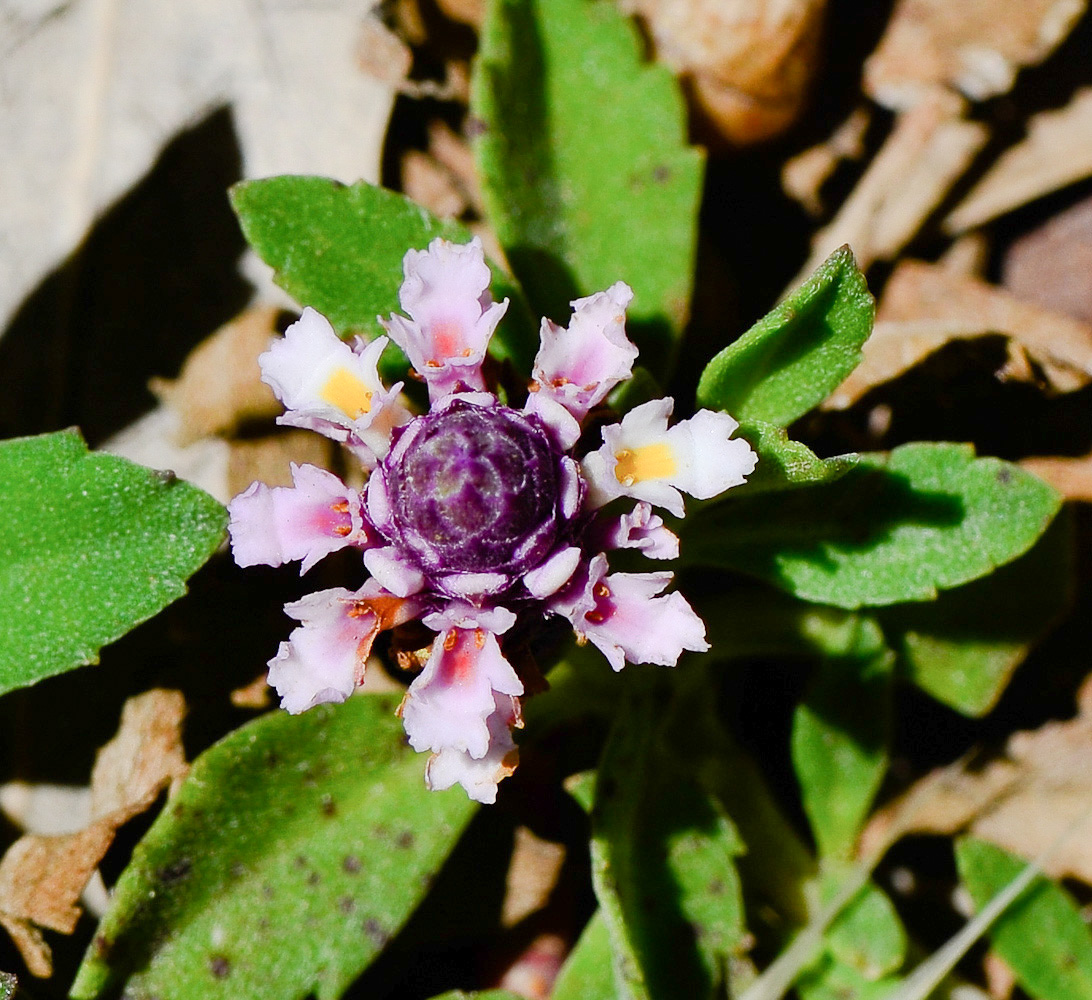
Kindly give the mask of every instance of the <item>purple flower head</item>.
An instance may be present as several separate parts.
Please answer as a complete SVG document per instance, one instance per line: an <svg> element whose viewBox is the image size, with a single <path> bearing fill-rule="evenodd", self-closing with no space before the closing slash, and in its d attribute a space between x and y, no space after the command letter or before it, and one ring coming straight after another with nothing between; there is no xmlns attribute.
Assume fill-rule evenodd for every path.
<svg viewBox="0 0 1092 1000"><path fill-rule="evenodd" d="M606 551L629 547L660 561L678 555L678 540L652 508L684 516L682 493L705 499L743 482L757 461L746 441L731 438L738 424L726 414L705 411L669 426L673 400L646 402L603 431L603 446L582 456L574 453L585 417L630 373L638 351L625 335L625 310L633 295L625 283L576 301L567 328L544 320L527 403L521 410L506 406L490 391L482 366L490 337L507 306L488 297L489 272L479 240L460 247L437 238L426 250L407 252L400 301L409 318L393 315L382 323L429 387L430 411L414 417L394 388L383 387L375 368L386 338L353 346L338 340L328 322L310 308L260 360L264 377L287 407L281 422L313 429L347 445L370 475L360 494L324 470L293 466L293 488L253 485L230 504L232 549L240 566L300 560L304 571L331 551L355 547L370 577L359 591L336 589L315 593L285 608L300 623L270 662L269 678L290 713L348 697L361 682L373 642L380 633L419 618L435 635L426 665L408 689L400 711L411 746L431 753L425 782L436 790L458 783L476 801L494 802L499 781L513 772L519 756L511 731L519 726L524 679L505 655L505 635L514 625L557 616L569 621L579 641L592 642L618 671L628 662L674 665L685 650L707 650L704 625L680 593L665 593L672 573L609 573Z"/></svg>

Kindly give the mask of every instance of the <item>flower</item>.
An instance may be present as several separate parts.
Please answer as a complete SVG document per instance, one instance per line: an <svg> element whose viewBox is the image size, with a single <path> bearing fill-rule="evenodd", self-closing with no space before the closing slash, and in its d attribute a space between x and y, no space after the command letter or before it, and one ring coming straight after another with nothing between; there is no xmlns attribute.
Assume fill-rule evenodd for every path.
<svg viewBox="0 0 1092 1000"><path fill-rule="evenodd" d="M409 686L399 711L412 748L430 753L425 782L435 790L459 783L473 800L493 802L499 781L513 772L519 755L511 731L519 725L527 677L505 655L506 636L519 622L521 634L545 617L568 620L579 641L595 644L616 671L629 662L674 666L684 651L707 650L704 624L679 592L666 592L672 573L609 573L607 551L630 548L658 561L678 556L679 542L652 507L684 516L683 493L705 500L743 482L757 461L730 415L704 410L671 426L672 399L645 402L602 431L602 446L581 456L576 452L584 420L631 371L638 350L625 335L625 312L633 293L623 282L575 302L567 328L545 319L525 406L505 406L491 390L482 367L489 340L508 305L489 298L489 273L479 239L460 246L439 239L405 256L400 303L406 314L379 320L428 386L430 410L416 417L378 376L377 363L387 341L342 343L322 316L310 308L259 360L264 377L287 408L279 422L315 430L347 445L369 475L359 493L325 470L293 465L293 487L252 486L229 504L231 545L240 566L301 561L301 573L332 551L355 547L370 577L358 591L336 588L309 595L284 609L300 623L270 662L269 679L289 713L347 698L361 682L372 645L379 633L418 619L435 634L424 668Z"/></svg>

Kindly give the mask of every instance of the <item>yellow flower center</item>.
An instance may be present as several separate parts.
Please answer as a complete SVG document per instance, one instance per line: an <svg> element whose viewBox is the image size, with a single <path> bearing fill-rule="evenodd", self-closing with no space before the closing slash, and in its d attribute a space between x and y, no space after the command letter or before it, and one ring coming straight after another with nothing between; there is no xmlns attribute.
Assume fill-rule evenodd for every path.
<svg viewBox="0 0 1092 1000"><path fill-rule="evenodd" d="M664 479L673 475L678 469L671 448L665 443L655 443L633 449L623 449L615 454L616 463L614 473L618 482L627 487L649 479Z"/></svg>
<svg viewBox="0 0 1092 1000"><path fill-rule="evenodd" d="M340 410L352 419L356 419L370 411L373 394L362 381L346 368L336 369L321 390L320 395L322 399Z"/></svg>

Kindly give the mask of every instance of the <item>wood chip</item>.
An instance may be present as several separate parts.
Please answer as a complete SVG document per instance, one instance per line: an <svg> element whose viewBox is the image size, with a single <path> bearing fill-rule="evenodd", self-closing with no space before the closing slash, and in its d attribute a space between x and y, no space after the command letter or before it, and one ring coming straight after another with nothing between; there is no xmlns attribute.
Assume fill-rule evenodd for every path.
<svg viewBox="0 0 1092 1000"><path fill-rule="evenodd" d="M179 415L178 444L184 446L211 435L228 433L247 420L270 418L282 412L283 408L268 385L261 381L257 359L269 346L277 331L277 323L281 310L274 306L260 306L246 311L211 335L190 353L177 380L157 378L150 382L151 392Z"/></svg>
<svg viewBox="0 0 1092 1000"><path fill-rule="evenodd" d="M1092 87L1079 89L1065 108L1039 113L1030 119L1026 138L1005 152L944 221L943 226L948 233L959 233L981 225L1028 202L1092 175Z"/></svg>
<svg viewBox="0 0 1092 1000"><path fill-rule="evenodd" d="M1042 370L1054 390L1065 392L1076 390L1092 381L1092 326L1022 301L996 286L954 272L943 266L908 260L900 263L888 282L880 303L875 330L863 347L864 360L823 406L831 410L849 407L874 386L893 379L951 340L975 338L989 334L1005 334L1014 340Z"/></svg>
<svg viewBox="0 0 1092 1000"><path fill-rule="evenodd" d="M873 816L862 839L862 849L885 841L893 828L901 835L920 833L950 835L966 830L1025 858L1037 858L1085 813L1092 798L1092 681L1086 679L1078 695L1079 716L1068 722L1051 722L1037 730L1014 733L1009 739L1004 756L978 768L962 763L927 774L905 794ZM1069 838L1045 860L1045 871L1054 878L1073 877L1092 885L1092 837L1087 828Z"/></svg>
<svg viewBox="0 0 1092 1000"><path fill-rule="evenodd" d="M646 25L658 58L686 81L695 112L732 145L745 145L766 140L783 132L798 117L818 63L821 28L828 0L624 0L623 9L638 15Z"/></svg>
<svg viewBox="0 0 1092 1000"><path fill-rule="evenodd" d="M79 832L57 835L24 834L11 846L0 861L0 923L12 937L33 975L44 978L52 974L52 953L39 927L67 934L73 932L81 912L76 902L113 840L118 827L149 807L164 788L182 780L188 772L181 743L181 726L186 708L181 693L156 689L126 701L118 734L99 751L92 774L90 824Z"/></svg>
<svg viewBox="0 0 1092 1000"><path fill-rule="evenodd" d="M875 261L893 258L917 233L988 139L985 127L962 118L966 103L950 92L936 90L909 111L898 116L895 126L869 167L831 223L816 234L810 258L791 287L799 285L838 247L849 243L861 268L865 268Z"/></svg>
<svg viewBox="0 0 1092 1000"><path fill-rule="evenodd" d="M983 100L1009 91L1020 68L1039 63L1065 38L1088 6L1085 0L899 0L878 47L865 64L864 89L874 100L894 110L912 107L937 85L957 89L973 100Z"/></svg>

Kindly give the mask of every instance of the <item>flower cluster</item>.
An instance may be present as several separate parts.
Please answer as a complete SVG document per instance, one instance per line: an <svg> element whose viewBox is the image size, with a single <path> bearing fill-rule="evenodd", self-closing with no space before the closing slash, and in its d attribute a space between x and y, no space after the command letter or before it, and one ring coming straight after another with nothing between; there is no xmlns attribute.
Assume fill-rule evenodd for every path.
<svg viewBox="0 0 1092 1000"><path fill-rule="evenodd" d="M663 594L672 573L609 573L606 551L631 547L656 560L676 557L679 543L652 507L684 515L681 491L704 500L744 481L757 459L745 441L730 438L738 425L729 415L705 410L670 427L671 398L643 404L603 431L601 447L579 457L576 450L584 419L630 374L638 351L625 335L625 310L633 295L624 282L573 303L573 316L565 329L545 318L526 404L520 410L503 405L489 388L482 368L488 342L508 303L491 301L490 274L478 239L461 246L437 239L424 251L407 252L399 303L406 314L380 321L429 388L430 412L415 416L400 397L401 383L385 388L376 369L388 338L352 344L341 341L325 318L311 308L260 359L263 377L287 408L279 422L312 429L346 445L369 473L363 490L353 490L328 471L294 464L290 489L255 483L229 505L234 558L242 566L301 561L301 573L335 549L356 548L369 575L360 590L323 590L285 607L299 623L269 665L269 681L290 713L346 699L362 681L366 660L378 633L417 619L436 634L423 669L410 685L400 710L410 745L432 753L425 772L428 787L441 790L459 782L476 801L494 802L498 781L512 772L518 757L511 730L518 725L527 676L505 657L505 639L547 615L569 621L579 641L594 643L617 671L627 662L674 665L684 650L706 650L704 625L680 593Z"/></svg>

